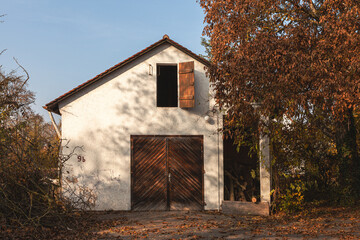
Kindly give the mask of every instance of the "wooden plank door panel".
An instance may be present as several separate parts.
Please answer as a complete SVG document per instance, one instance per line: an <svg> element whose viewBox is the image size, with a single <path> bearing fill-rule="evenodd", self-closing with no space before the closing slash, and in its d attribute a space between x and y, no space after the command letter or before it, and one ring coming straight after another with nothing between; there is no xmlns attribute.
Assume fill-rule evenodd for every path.
<svg viewBox="0 0 360 240"><path fill-rule="evenodd" d="M168 163L170 176L169 181L169 196L170 210L203 210L203 148L203 141L202 137L177 137L168 139Z"/></svg>
<svg viewBox="0 0 360 240"><path fill-rule="evenodd" d="M202 136L131 136L132 156L131 174L132 194L132 210L148 211L155 210L203 210L203 140Z"/></svg>
<svg viewBox="0 0 360 240"><path fill-rule="evenodd" d="M167 200L167 183L166 168L167 161L166 142L164 137L139 137L133 136L131 141L132 143L132 210L167 210L168 205Z"/></svg>

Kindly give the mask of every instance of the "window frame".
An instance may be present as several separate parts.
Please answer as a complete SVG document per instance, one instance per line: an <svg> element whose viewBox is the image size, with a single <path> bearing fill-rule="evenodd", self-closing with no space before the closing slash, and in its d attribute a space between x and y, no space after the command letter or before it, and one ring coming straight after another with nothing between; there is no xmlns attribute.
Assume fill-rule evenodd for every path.
<svg viewBox="0 0 360 240"><path fill-rule="evenodd" d="M156 63L155 82L156 80L156 95L155 102L156 108L179 108L179 103L180 105L179 98L179 64L177 63ZM159 67L163 67L161 66L175 66L176 68L176 82L177 102L177 106L158 106L158 71Z"/></svg>

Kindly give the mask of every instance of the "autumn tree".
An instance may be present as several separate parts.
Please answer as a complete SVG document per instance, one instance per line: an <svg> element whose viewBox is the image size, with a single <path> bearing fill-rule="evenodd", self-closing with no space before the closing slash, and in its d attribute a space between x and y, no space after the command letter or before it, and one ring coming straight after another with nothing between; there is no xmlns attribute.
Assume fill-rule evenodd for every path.
<svg viewBox="0 0 360 240"><path fill-rule="evenodd" d="M35 98L34 93L27 89L27 84L30 78L28 72L14 59L23 74L15 70L7 73L0 67L0 222L8 227L14 228L25 225L40 226L52 226L65 227L72 223L73 219L80 214L74 214L74 208L78 211L92 206L94 200L91 190L68 189L66 197L60 190L62 168L70 158L76 154L77 147L73 149L67 154L61 153L59 138L51 124L44 121L43 117L32 110L31 106ZM2 50L0 56L6 51ZM66 142L62 146L67 147Z"/></svg>
<svg viewBox="0 0 360 240"><path fill-rule="evenodd" d="M339 168L339 183L346 196L360 196L360 166L356 136L357 132L354 113L359 110L360 56L360 2L355 0L271 0L267 1L253 0L199 0L200 4L206 15L204 33L209 39L212 64L208 72L210 79L214 85L219 106L227 111L229 118L229 124L236 125L257 121L260 115L271 121L261 121L259 127L266 126L274 138L290 128L296 129L294 123L301 123L299 130L307 128L319 131L330 140L328 147L334 144ZM260 103L255 113L252 109L253 103ZM303 130L301 134L311 133Z"/></svg>

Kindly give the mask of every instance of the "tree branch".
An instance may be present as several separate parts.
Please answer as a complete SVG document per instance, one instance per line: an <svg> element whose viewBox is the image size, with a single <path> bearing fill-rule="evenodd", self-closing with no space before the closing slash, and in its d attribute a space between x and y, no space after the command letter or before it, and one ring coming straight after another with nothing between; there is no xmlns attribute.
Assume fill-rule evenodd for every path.
<svg viewBox="0 0 360 240"><path fill-rule="evenodd" d="M24 67L20 64L19 63L15 57L13 58L14 60L17 64L25 73L26 74L26 78L23 84L21 86L21 90L23 87L29 79L30 78L28 73Z"/></svg>

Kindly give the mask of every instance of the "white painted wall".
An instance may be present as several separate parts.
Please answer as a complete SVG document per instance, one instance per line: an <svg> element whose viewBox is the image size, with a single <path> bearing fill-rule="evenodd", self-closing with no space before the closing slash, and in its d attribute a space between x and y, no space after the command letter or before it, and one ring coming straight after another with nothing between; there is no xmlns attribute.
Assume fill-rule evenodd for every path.
<svg viewBox="0 0 360 240"><path fill-rule="evenodd" d="M78 151L87 161L79 163L75 156L68 161L63 177L77 178L79 185L85 185L95 191L97 198L95 210L131 210L130 140L130 135L204 135L204 141L204 196L206 204L205 209L218 209L223 197L223 170L222 137L218 135L217 129L221 126L222 122L218 120L218 116L212 114L212 123L205 122L204 117L212 107L214 103L209 93L210 89L208 80L205 75L204 65L167 43L157 48L78 93L64 100L59 106L62 117L62 135L64 139L70 140L69 148L64 149L65 153L70 151L76 146L83 146L84 152ZM176 64L187 61L195 61L195 107L191 109L171 108L156 108L156 64ZM153 74L149 76L149 63L153 68Z"/></svg>

